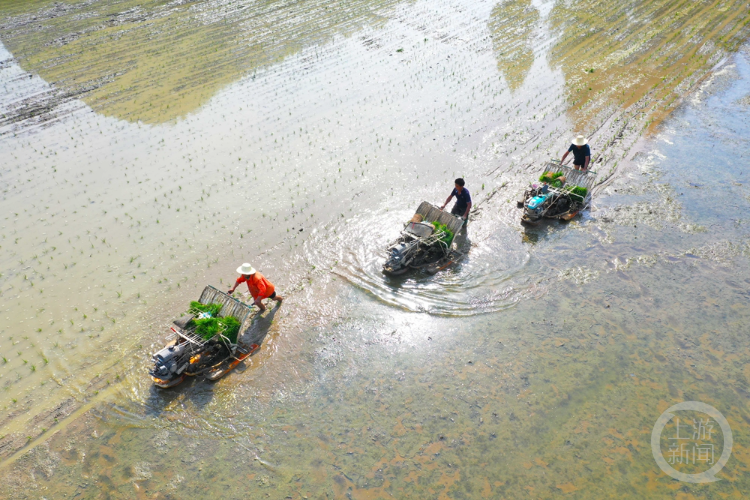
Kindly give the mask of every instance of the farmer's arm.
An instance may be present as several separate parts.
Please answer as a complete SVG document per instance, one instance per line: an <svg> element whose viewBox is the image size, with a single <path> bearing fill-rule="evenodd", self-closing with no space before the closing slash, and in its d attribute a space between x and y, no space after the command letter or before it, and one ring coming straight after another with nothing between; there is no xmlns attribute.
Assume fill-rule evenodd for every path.
<svg viewBox="0 0 750 500"><path fill-rule="evenodd" d="M226 293L231 294L235 291L236 288L240 283L241 278L238 278L236 281L234 286Z"/></svg>
<svg viewBox="0 0 750 500"><path fill-rule="evenodd" d="M590 156L586 156L585 159L584 165L583 166L583 170L587 170L590 160Z"/></svg>
<svg viewBox="0 0 750 500"><path fill-rule="evenodd" d="M569 155L569 151L566 151L560 161L561 165Z"/></svg>
<svg viewBox="0 0 750 500"><path fill-rule="evenodd" d="M468 217L468 215L472 206L472 203L468 201L467 208L463 217L465 219L469 218Z"/></svg>
<svg viewBox="0 0 750 500"><path fill-rule="evenodd" d="M443 210L451 200L453 197L453 193L451 193L441 208L441 210Z"/></svg>

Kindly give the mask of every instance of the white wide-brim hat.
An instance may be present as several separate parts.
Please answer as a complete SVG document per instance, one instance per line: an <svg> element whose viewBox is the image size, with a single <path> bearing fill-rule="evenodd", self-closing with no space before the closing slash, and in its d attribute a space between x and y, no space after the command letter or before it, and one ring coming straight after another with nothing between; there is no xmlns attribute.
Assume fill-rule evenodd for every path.
<svg viewBox="0 0 750 500"><path fill-rule="evenodd" d="M577 135L573 140L573 144L577 146L582 146L587 144L587 138L586 138L582 135Z"/></svg>
<svg viewBox="0 0 750 500"><path fill-rule="evenodd" d="M237 273L244 275L251 275L256 273L256 270L248 263L244 263L239 267L236 269Z"/></svg>

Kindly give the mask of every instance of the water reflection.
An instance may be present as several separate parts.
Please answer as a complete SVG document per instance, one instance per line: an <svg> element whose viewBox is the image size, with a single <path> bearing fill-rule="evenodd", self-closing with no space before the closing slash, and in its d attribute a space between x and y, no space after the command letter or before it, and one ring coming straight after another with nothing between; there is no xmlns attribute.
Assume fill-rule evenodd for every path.
<svg viewBox="0 0 750 500"><path fill-rule="evenodd" d="M517 90L523 83L534 62L534 52L532 44L534 32L539 28L540 13L534 6L531 0L507 0L496 5L493 10L489 22L489 28L492 36L493 46L498 62L498 68L503 75L511 91Z"/></svg>
<svg viewBox="0 0 750 500"><path fill-rule="evenodd" d="M597 194L592 223L546 226L541 234L524 232L511 199L533 177L545 148L570 138L563 118L554 137L534 115L564 113L566 108L547 102L519 108L523 135L501 142L509 113L490 111L492 105L520 105L499 98L494 55L455 51L443 68L420 52L410 60L377 54L362 65L416 90L398 94L378 81L376 91L366 92L369 73L356 66L346 75L357 83L328 114L271 128L269 121L292 115L284 101L324 102L327 92L283 91L282 80L270 81L269 87L239 86L207 117L140 133L112 123L104 131L109 142L97 143L99 123L79 119L35 135L32 146L7 137L12 183L3 205L10 213L0 255L13 277L2 276L4 304L66 304L48 317L21 320L24 328L46 328L42 334L19 339L14 325L3 327L2 347L22 350L1 371L7 394L17 397L22 384L9 384L21 372L35 408L51 397L50 388L91 380L72 362L80 360L98 374L102 357L122 357L126 380L109 384L106 373L80 393L109 390L113 400L95 403L52 432L57 413L30 422L41 437L3 471L0 496L16 498L47 496L178 497L288 497L506 498L571 496L578 498L673 496L675 483L659 474L644 440L656 416L672 401L696 397L726 411L739 436L747 428L743 360L748 356L748 243L746 226L736 215L746 209L739 162L689 172L696 191L684 192L683 161L707 155L706 137L725 142L723 161L744 153L747 121L723 100L696 111L675 131L689 139L659 143L658 160L615 179ZM146 374L150 342L159 347L165 318L195 296L189 284L231 275L241 254L261 259L290 286L290 303L252 324L247 335L262 339L263 350L246 368L213 385L195 380L171 392L154 392ZM422 198L438 191L439 161L458 164L477 180L496 171L494 142L511 152L521 139L529 143L522 162L502 170L506 191L488 175L488 193L497 193L468 228L468 260L433 277L414 275L393 283L380 273L384 250ZM81 346L52 352L78 379L24 367L42 335ZM684 493L740 497L748 487L746 451L738 438L738 450L725 481ZM57 288L39 293L15 262L50 248L49 262ZM254 114L244 114L235 129L222 128L222 111L264 105L279 90L262 136L246 137L257 126ZM35 196L66 208L57 215L75 223L57 235L33 231L48 209L23 201ZM291 210L271 198L262 216L249 195L257 192L295 200ZM87 196L109 203L95 216L68 200ZM101 350L93 331L113 318L124 332L101 334ZM730 195L733 201L705 211L712 190ZM25 444L25 434L1 437L1 452ZM748 93L747 67L740 65L742 79L728 103ZM430 56L470 44L448 37ZM160 153L139 148L153 136L156 151L163 137L174 144ZM456 147L449 138L465 126L472 137ZM3 417L14 418L25 410L3 401ZM454 33L487 13L454 20ZM63 302L78 293L94 287L90 301ZM133 153L109 170L112 151ZM26 178L56 166L68 176L36 175L26 184ZM54 268L53 264L77 262L76 274ZM115 231L89 233L94 219ZM703 230L685 230L699 214ZM422 89L439 80L448 83L431 92ZM137 344L108 350L122 338ZM341 67L316 74L325 82ZM260 143L250 153L238 149L248 142ZM301 137L300 124L320 132ZM537 157L528 158L537 139L542 145ZM460 103L441 105L446 94ZM171 262L180 273L163 272ZM448 145L437 149L434 135ZM186 197L178 206L173 191ZM77 136L71 149L67 133Z"/></svg>
<svg viewBox="0 0 750 500"><path fill-rule="evenodd" d="M649 114L649 124L659 122L678 103L682 92L698 83L714 65L745 40L748 34L746 5L743 0L732 0L723 3L721 9L710 3L692 2L677 5L668 0L625 2L612 2L604 0L556 1L548 17L549 27L558 37L550 52L550 66L561 69L565 76L570 113L578 130L584 130L605 117L597 117L612 104L626 107L636 104L634 112ZM617 128L608 140L618 141Z"/></svg>
<svg viewBox="0 0 750 500"><path fill-rule="evenodd" d="M37 73L48 82L65 89L47 105L77 97L100 113L131 121L163 123L190 113L208 101L218 90L241 77L280 61L309 47L325 43L337 36L349 36L368 25L376 26L384 22L379 12L399 4L402 0L360 0L344 3L331 1L322 4L316 1L288 2L271 1L226 3L222 1L193 2L120 0L116 2L77 2L68 4L39 1L36 11L26 1L22 12L12 5L0 7L0 16L6 8L11 15L4 20L3 42L27 71ZM317 58L312 52L308 57L310 63Z"/></svg>

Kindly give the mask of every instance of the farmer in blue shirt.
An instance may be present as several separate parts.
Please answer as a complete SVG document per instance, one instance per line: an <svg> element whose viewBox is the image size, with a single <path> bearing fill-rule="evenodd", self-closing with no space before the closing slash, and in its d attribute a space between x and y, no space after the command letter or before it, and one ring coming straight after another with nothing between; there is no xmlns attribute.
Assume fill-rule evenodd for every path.
<svg viewBox="0 0 750 500"><path fill-rule="evenodd" d="M450 213L460 217L464 220L464 224L468 219L468 215L472 205L472 203L469 190L465 188L465 182L463 178L457 178L455 181L455 187L440 210L444 210L446 206L455 195L456 199L456 203Z"/></svg>
<svg viewBox="0 0 750 500"><path fill-rule="evenodd" d="M573 152L574 158L574 168L577 170L587 171L591 155L590 148L585 137L582 135L578 135L573 141L568 150L563 156L560 163L564 162L570 152Z"/></svg>

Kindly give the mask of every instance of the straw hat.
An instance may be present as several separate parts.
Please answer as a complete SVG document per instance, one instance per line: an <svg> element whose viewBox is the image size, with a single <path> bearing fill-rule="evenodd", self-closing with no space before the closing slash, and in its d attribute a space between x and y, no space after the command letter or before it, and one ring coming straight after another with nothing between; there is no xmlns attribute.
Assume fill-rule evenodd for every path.
<svg viewBox="0 0 750 500"><path fill-rule="evenodd" d="M256 270L248 263L244 263L239 267L236 269L237 273L244 275L252 275L256 273Z"/></svg>
<svg viewBox="0 0 750 500"><path fill-rule="evenodd" d="M582 146L587 144L587 140L584 136L579 134L573 140L573 144L577 146Z"/></svg>

